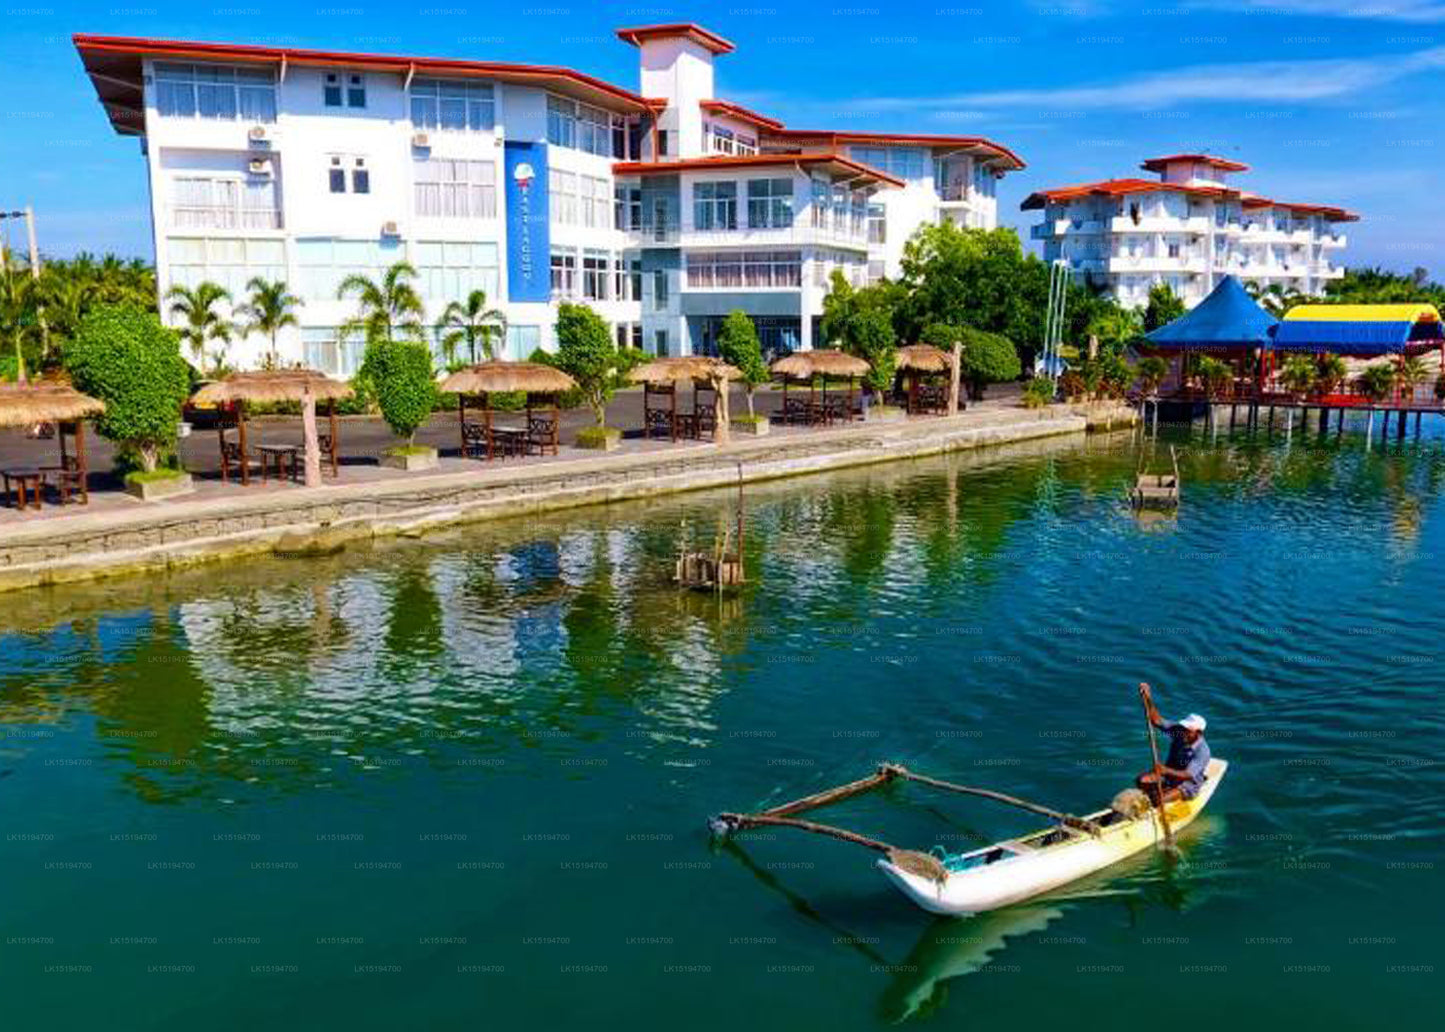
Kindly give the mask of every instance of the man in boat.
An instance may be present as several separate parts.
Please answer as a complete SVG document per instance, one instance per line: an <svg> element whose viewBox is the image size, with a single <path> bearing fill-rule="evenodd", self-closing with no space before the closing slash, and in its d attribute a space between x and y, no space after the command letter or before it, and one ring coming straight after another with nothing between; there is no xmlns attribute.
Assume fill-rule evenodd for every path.
<svg viewBox="0 0 1445 1032"><path fill-rule="evenodd" d="M1140 774L1135 784L1157 803L1161 801L1158 780L1163 777L1163 802L1194 798L1203 784L1211 753L1203 734L1207 723L1204 717L1192 713L1176 723L1165 721L1153 703L1149 685L1141 684L1140 692L1150 723L1170 737L1170 748L1157 778L1153 769Z"/></svg>

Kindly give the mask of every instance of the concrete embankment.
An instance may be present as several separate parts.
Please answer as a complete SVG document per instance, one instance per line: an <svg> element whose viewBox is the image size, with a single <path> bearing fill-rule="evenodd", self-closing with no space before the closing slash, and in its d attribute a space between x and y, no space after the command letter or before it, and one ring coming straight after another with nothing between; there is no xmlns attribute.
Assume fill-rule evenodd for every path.
<svg viewBox="0 0 1445 1032"><path fill-rule="evenodd" d="M390 535L413 535L462 522L547 512L572 507L717 487L738 482L766 480L1128 425L1135 413L1121 405L1071 409L1059 406L1040 411L1009 408L970 412L954 417L865 424L737 441L723 448L696 445L643 453L591 456L523 465L500 462L465 471L226 498L157 504L125 512L69 514L6 529L0 540L0 591L154 571L257 554L326 554L354 540Z"/></svg>

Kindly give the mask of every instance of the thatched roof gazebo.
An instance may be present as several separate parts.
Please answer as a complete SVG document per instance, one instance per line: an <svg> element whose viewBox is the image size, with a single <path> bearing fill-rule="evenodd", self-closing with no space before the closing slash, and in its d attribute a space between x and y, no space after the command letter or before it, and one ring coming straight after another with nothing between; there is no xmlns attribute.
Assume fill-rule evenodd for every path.
<svg viewBox="0 0 1445 1032"><path fill-rule="evenodd" d="M742 377L740 370L717 357L695 355L657 357L630 371L629 379L644 385L644 435L650 436L654 430L666 429L675 443L681 426L684 436L700 437L710 422L715 442L726 443L729 438L728 381ZM694 383L693 410L691 414L676 412L676 385L683 382ZM711 390L714 395L710 414L701 408L699 394L702 390ZM651 399L654 394L669 398L668 407L654 406Z"/></svg>
<svg viewBox="0 0 1445 1032"><path fill-rule="evenodd" d="M908 378L907 407L910 415L922 410L947 411L947 400L946 395L933 384L926 392L921 389L920 381L923 377L948 372L952 366L952 357L941 349L929 344L914 344L898 348L896 354L896 370Z"/></svg>
<svg viewBox="0 0 1445 1032"><path fill-rule="evenodd" d="M245 406L247 402L267 403L299 401L302 407L304 466L304 481L307 487L321 486L320 453L326 450L333 477L339 473L337 457L338 433L334 402L353 393L352 385L331 378L318 371L306 369L283 369L233 373L222 380L205 386L195 394L193 400L199 403L235 403L239 439L233 447L225 438L226 420L218 421L223 478L228 476L230 461L238 461L243 485L248 485L251 462L247 453ZM316 405L318 401L328 401L329 432L318 439L316 421Z"/></svg>
<svg viewBox="0 0 1445 1032"><path fill-rule="evenodd" d="M500 450L503 455L520 451L523 455L534 446L541 453L558 451L560 415L559 394L577 387L575 380L565 372L543 363L498 361L494 360L469 366L452 373L441 382L442 392L458 394L458 412L463 456L484 450L488 461ZM526 425L522 429L494 427L492 417L491 394L519 392L526 393ZM484 415L482 426L467 421L468 396L478 399ZM551 397L550 415L539 415L533 412L532 399L533 394Z"/></svg>
<svg viewBox="0 0 1445 1032"><path fill-rule="evenodd" d="M38 496L40 478L49 473L54 473L62 501L68 500L73 489L83 503L88 502L87 465L84 438L84 418L105 412L105 405L100 400L80 392L67 384L41 383L0 383L0 427L30 426L42 423L57 423L61 465L53 467L41 466L19 472L30 475ZM73 455L67 447L67 434L75 440Z"/></svg>
<svg viewBox="0 0 1445 1032"><path fill-rule="evenodd" d="M872 369L868 361L835 349L815 349L795 352L773 362L769 370L783 379L783 422L829 423L835 418L852 418L856 378ZM831 404L828 394L829 377L848 378L848 390L845 409L839 413L836 397ZM791 380L808 381L810 395L805 399L789 399L788 386ZM821 401L817 400L815 381L820 378L822 382Z"/></svg>

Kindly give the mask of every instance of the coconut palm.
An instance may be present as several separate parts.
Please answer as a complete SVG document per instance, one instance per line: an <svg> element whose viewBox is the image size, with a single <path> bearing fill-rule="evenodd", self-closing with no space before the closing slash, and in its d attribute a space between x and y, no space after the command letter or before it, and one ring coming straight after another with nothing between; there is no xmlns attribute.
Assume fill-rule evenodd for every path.
<svg viewBox="0 0 1445 1032"><path fill-rule="evenodd" d="M1245 284L1246 290L1257 303L1266 310L1277 317L1281 317L1292 308L1313 300L1308 296L1292 290L1288 290L1279 284L1272 284L1263 288L1257 281L1251 280Z"/></svg>
<svg viewBox="0 0 1445 1032"><path fill-rule="evenodd" d="M415 269L406 261L398 261L385 270L379 283L359 274L350 275L342 281L337 293L339 300L355 295L359 309L358 315L344 323L340 330L341 336L360 331L369 343L375 340L393 339L398 334L416 341L425 341L423 325L424 305L412 282L417 276Z"/></svg>
<svg viewBox="0 0 1445 1032"><path fill-rule="evenodd" d="M267 368L276 368L279 363L277 348L277 334L283 327L300 325L294 310L302 304L301 298L289 293L285 281L268 281L258 276L248 281L247 288L250 294L246 304L239 311L248 321L244 328L245 333L260 332L268 336L270 343L270 352L266 362Z"/></svg>
<svg viewBox="0 0 1445 1032"><path fill-rule="evenodd" d="M25 354L27 343L32 343L38 326L39 292L36 282L25 267L14 264L8 249L0 248L0 336L13 351L15 379L23 383L26 377L26 363Z"/></svg>
<svg viewBox="0 0 1445 1032"><path fill-rule="evenodd" d="M1317 382L1318 372L1315 361L1307 355L1293 355L1284 362L1279 375L1279 380L1288 391L1297 397L1304 397Z"/></svg>
<svg viewBox="0 0 1445 1032"><path fill-rule="evenodd" d="M1332 394L1338 386L1344 382L1348 373L1347 365L1341 356L1330 353L1325 353L1320 356L1317 377L1317 384L1322 394Z"/></svg>
<svg viewBox="0 0 1445 1032"><path fill-rule="evenodd" d="M449 367L454 363L456 351L461 344L466 343L470 362L477 363L479 350L483 360L490 361L495 358L494 338L505 332L506 324L505 314L499 310L487 308L487 297L485 291L478 289L470 292L464 302L454 301L447 306L435 328L443 353L445 364Z"/></svg>
<svg viewBox="0 0 1445 1032"><path fill-rule="evenodd" d="M230 342L237 327L216 310L216 305L224 300L229 306L233 298L228 290L210 281L203 281L193 288L177 285L167 291L166 298L170 301L169 314L183 318L184 324L180 330L181 336L189 345L198 368L204 368L207 344L212 341ZM114 256L107 256L108 262Z"/></svg>
<svg viewBox="0 0 1445 1032"><path fill-rule="evenodd" d="M1395 380L1406 400L1412 400L1416 387L1427 379L1428 373L1423 359L1417 356L1412 356L1404 359L1397 368L1395 374Z"/></svg>

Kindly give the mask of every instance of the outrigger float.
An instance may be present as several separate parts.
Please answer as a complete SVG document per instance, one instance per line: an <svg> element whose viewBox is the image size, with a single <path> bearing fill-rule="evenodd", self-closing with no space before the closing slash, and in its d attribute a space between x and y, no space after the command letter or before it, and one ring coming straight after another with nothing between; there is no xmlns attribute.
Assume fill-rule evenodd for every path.
<svg viewBox="0 0 1445 1032"><path fill-rule="evenodd" d="M1139 792L1142 812L1126 813L1112 806L1081 817L988 789L959 785L915 773L898 764L881 764L873 775L756 813L721 813L708 822L714 835L721 837L758 827L790 827L852 842L882 853L876 864L893 884L923 910L945 915L967 915L985 912L1029 899L1100 870L1159 843L1192 822L1207 805L1227 770L1227 761L1216 758L1209 763L1204 784L1194 798L1167 801L1162 811ZM929 853L902 849L848 830L803 819L796 815L847 799L899 779L932 787L986 798L1047 816L1056 822L1052 827L965 853L949 855L939 847Z"/></svg>

